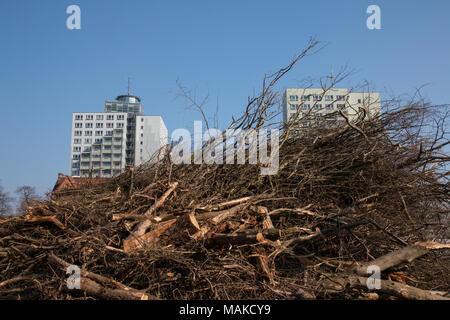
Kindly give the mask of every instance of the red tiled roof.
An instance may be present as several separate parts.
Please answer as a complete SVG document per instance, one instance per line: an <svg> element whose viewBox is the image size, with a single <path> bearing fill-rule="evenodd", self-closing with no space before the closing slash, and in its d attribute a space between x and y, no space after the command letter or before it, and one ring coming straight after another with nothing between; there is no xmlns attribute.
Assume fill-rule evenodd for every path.
<svg viewBox="0 0 450 320"><path fill-rule="evenodd" d="M58 174L58 179L54 186L53 191L58 191L66 189L75 189L79 188L83 185L89 183L95 184L102 183L108 181L108 178L86 178L74 177L62 174Z"/></svg>

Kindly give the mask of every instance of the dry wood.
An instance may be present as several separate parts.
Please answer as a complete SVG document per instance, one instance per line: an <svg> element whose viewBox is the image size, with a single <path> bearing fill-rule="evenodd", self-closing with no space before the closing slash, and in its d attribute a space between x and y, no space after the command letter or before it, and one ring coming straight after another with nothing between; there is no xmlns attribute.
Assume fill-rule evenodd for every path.
<svg viewBox="0 0 450 320"><path fill-rule="evenodd" d="M198 221L204 221L206 220L215 224L219 223L225 219L232 216L236 214L246 206L246 204L240 204L228 209L219 211L211 211L199 214L196 216Z"/></svg>
<svg viewBox="0 0 450 320"><path fill-rule="evenodd" d="M380 269L380 271L383 271L398 265L402 263L409 263L418 258L428 253L429 251L428 249L422 246L415 246L411 247L408 247L395 251L389 253L376 259L359 266L355 270L355 272L360 275L367 275L367 268L372 265L377 265Z"/></svg>
<svg viewBox="0 0 450 320"><path fill-rule="evenodd" d="M268 280L271 285L275 284L273 272L270 269L267 255L263 247L256 247L253 254L248 257L252 257L256 258L257 262L257 270L262 276Z"/></svg>
<svg viewBox="0 0 450 320"><path fill-rule="evenodd" d="M282 208L278 208L268 213L269 216L272 215L283 213L294 213L300 215L308 215L313 216L317 215L317 214L309 210L303 209L298 209Z"/></svg>
<svg viewBox="0 0 450 320"><path fill-rule="evenodd" d="M87 294L106 299L133 300L142 300L157 299L157 298L147 294L147 293L133 289L115 280L81 269L81 290L85 291ZM48 255L48 262L66 271L71 264L63 260L52 253ZM110 285L112 288L105 287Z"/></svg>
<svg viewBox="0 0 450 320"><path fill-rule="evenodd" d="M173 182L170 186L168 190L156 201L154 205L153 205L143 214L148 217L149 217L155 212L157 208L161 206L175 189L178 185L178 182ZM134 237L138 237L144 234L148 228L152 223L151 219L147 219L147 220L140 222L135 228L132 233L133 238Z"/></svg>
<svg viewBox="0 0 450 320"><path fill-rule="evenodd" d="M135 168L133 167L131 167L129 171L130 173L130 181L128 197L131 197L133 193L134 189L135 172Z"/></svg>
<svg viewBox="0 0 450 320"><path fill-rule="evenodd" d="M216 234L208 238L205 245L208 247L220 246L229 245L237 245L252 244L260 242L260 236L262 235L266 238L273 240L278 240L280 236L280 231L277 229L271 229L269 230L264 230L262 233L258 232L243 232L235 234Z"/></svg>
<svg viewBox="0 0 450 320"><path fill-rule="evenodd" d="M140 293L133 291L128 291L120 289L111 289L101 285L94 281L88 278L80 278L80 289L86 292L86 294L103 299L110 300L149 300L148 295L144 293Z"/></svg>
<svg viewBox="0 0 450 320"><path fill-rule="evenodd" d="M140 249L145 249L159 241L160 236L170 228L178 219L172 219L160 224L159 224L157 228L151 231L137 237L133 236L123 240L123 249L125 253L130 253Z"/></svg>
<svg viewBox="0 0 450 320"><path fill-rule="evenodd" d="M33 280L11 282L0 289L0 299L10 294L23 299L57 299L126 298L125 288L111 278L118 279L126 286L146 289L150 294L167 299L254 299L330 298L321 285L321 275L332 273L329 277L360 277L361 282L350 280L359 290L342 290L330 297L341 299L355 298L357 291L364 298L394 296L417 299L429 295L442 296L443 292L421 291L397 283L383 282L386 292L368 292L361 285L365 277L352 273L350 260L364 261L397 244L407 246L423 239L446 239L449 187L445 180L450 159L440 147L449 144L444 126L449 113L447 105L443 108L417 101L387 105L382 114L367 118L365 109L358 111L357 120L345 122L336 111L337 123L316 123L305 128L302 124L310 115L298 102L302 115L285 123L278 123L279 102L283 98L275 86L278 80L314 46L314 42L290 64L264 79L260 93L249 98L244 113L230 124L229 129L280 129L279 171L271 176L260 175L263 164L250 164L251 141L244 142L243 165L201 164L192 165L174 164L171 160L172 145L156 161L134 168L134 175L126 173L114 177L101 184L89 183L74 190L52 194L53 199L32 203L32 216L0 217L0 283L21 277ZM383 278L412 284L418 278L417 286L445 291L449 289L448 256L445 245L421 244L427 250L439 249L435 254L426 255L400 273L383 274ZM49 251L67 261L78 261L96 273L83 282L84 292L67 290L63 279L56 278L54 264L43 263ZM336 79L346 77L344 72L320 84L326 96L336 86ZM385 269L414 257L405 257L379 258ZM215 141L206 141L201 152L209 150ZM428 123L435 123L436 132L429 136ZM256 146L256 153L265 151ZM35 218L37 225L29 224ZM140 292L134 298L142 297Z"/></svg>
<svg viewBox="0 0 450 320"><path fill-rule="evenodd" d="M380 289L371 289L374 291L391 295L404 299L421 300L450 300L450 298L445 297L433 291L424 290L389 280L380 280ZM334 277L330 280L326 279L323 283L324 287L330 292L332 291L337 292L341 291L348 287L368 290L368 278L354 275L345 275L338 277Z"/></svg>
<svg viewBox="0 0 450 320"><path fill-rule="evenodd" d="M25 216L25 219L27 222L34 223L49 222L53 224L60 229L63 230L72 235L76 235L76 232L70 229L66 228L66 226L59 221L56 216L53 215L49 216L36 216L35 217L33 208L29 207Z"/></svg>
<svg viewBox="0 0 450 320"><path fill-rule="evenodd" d="M196 210L201 211L216 211L231 207L244 203L249 202L255 198L256 197L250 196L249 197L245 197L228 201L224 202L214 205L206 206L197 208Z"/></svg>
<svg viewBox="0 0 450 320"><path fill-rule="evenodd" d="M153 214L156 210L158 208L165 202L170 195L177 187L179 183L177 182L175 182L171 184L168 190L156 201L154 205L153 205L146 211L144 215L149 216Z"/></svg>

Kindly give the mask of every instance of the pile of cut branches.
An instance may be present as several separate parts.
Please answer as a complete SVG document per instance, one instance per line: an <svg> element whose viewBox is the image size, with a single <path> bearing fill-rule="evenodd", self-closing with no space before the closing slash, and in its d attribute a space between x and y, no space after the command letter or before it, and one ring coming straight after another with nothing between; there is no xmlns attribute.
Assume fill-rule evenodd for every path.
<svg viewBox="0 0 450 320"><path fill-rule="evenodd" d="M106 182L54 193L51 198L28 208L26 215L0 218L0 297L14 299L319 299L329 298L350 299L449 299L450 280L448 246L449 186L445 169L449 158L442 150L448 143L444 128L446 117L438 106L410 102L368 119L363 109L357 122L330 127L314 126L302 131L297 128L301 118L284 125L280 140L278 173L266 176L259 175L263 164L226 165L221 164L175 165L168 151L156 162L134 168ZM273 128L279 94L273 89L276 82L317 44L312 44L288 66L266 78L260 95L249 100L245 113L229 127L236 129ZM80 278L65 272L75 270L80 267Z"/></svg>

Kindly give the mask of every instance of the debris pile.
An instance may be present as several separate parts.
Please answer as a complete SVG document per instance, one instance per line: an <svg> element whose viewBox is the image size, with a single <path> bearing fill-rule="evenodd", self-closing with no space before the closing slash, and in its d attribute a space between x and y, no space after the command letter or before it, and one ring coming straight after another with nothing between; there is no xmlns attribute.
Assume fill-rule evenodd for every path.
<svg viewBox="0 0 450 320"><path fill-rule="evenodd" d="M156 163L142 166L100 184L88 184L78 189L55 192L51 198L28 208L26 215L0 218L0 297L14 299L339 299L447 299L450 286L448 244L449 185L444 170L448 157L440 151L447 142L442 143L439 136L430 141L423 133L424 120L436 115L436 108L425 105L408 104L371 119L362 116L358 122L330 128L315 127L293 135L290 124L280 137L279 170L276 175L260 176L261 165L206 165L175 165L167 154ZM234 122L235 128L261 128L278 96L272 91L273 81L254 99L250 99L244 116ZM78 280L66 273L72 264L81 268L81 288L69 289L67 279ZM271 79L276 81L287 69L283 69Z"/></svg>

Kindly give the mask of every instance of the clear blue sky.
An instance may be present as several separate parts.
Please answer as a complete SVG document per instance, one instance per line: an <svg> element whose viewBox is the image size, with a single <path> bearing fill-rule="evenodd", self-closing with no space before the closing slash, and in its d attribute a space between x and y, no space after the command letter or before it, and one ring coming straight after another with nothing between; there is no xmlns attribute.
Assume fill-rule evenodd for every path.
<svg viewBox="0 0 450 320"><path fill-rule="evenodd" d="M69 173L71 116L72 112L103 111L103 101L126 92L127 76L132 77L132 93L141 96L146 115L162 115L170 133L176 128L192 126L192 120L201 118L184 110L184 102L175 96L177 79L191 88L196 88L199 95L209 90L211 114L219 102L219 119L221 124L227 123L232 114L240 114L249 94L258 88L263 75L287 63L294 54L300 51L311 36L329 44L326 49L302 62L280 83L280 87L295 87L301 78L322 76L346 64L360 71L343 85L350 86L363 80L370 80L381 93L409 94L424 83L430 83L423 91L436 103L450 103L449 81L450 75L450 0L395 1L335 0L288 1L238 0L225 1L203 0L178 1L124 0L38 0L1 0L0 5L0 95L0 151L0 183L10 192L20 185L36 186L41 194L52 187L59 172ZM382 15L382 30L367 30L366 25L366 8L371 4L380 5ZM66 29L66 7L74 3L81 7L82 30Z"/></svg>

